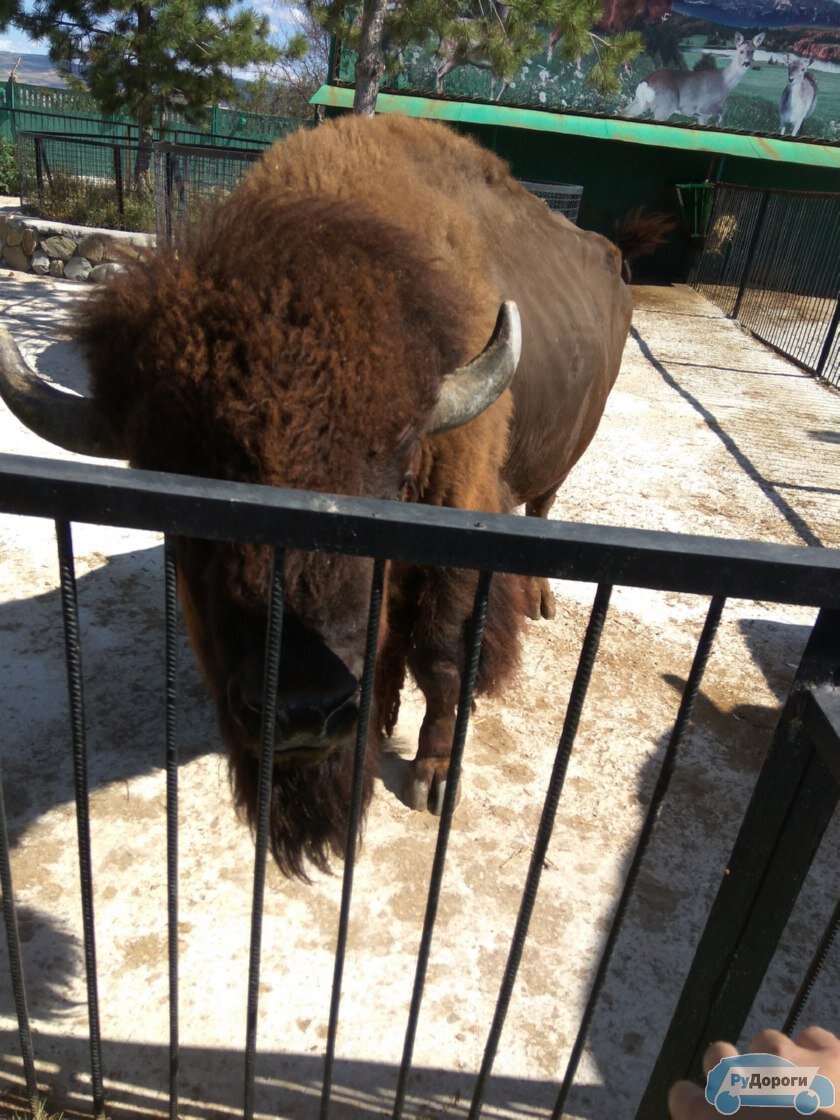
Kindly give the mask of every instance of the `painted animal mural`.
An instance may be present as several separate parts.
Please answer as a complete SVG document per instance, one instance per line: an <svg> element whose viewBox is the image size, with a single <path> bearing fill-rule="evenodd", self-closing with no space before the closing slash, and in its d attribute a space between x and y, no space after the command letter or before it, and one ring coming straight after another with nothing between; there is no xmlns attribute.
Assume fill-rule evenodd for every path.
<svg viewBox="0 0 840 1120"><path fill-rule="evenodd" d="M765 33L759 33L750 40L737 31L734 37L735 50L729 64L723 69L692 71L673 69L662 69L654 72L638 84L633 100L622 110L622 116L639 117L650 111L655 121L664 121L677 114L694 119L701 125L721 122L725 102L752 66L755 51L765 39Z"/></svg>

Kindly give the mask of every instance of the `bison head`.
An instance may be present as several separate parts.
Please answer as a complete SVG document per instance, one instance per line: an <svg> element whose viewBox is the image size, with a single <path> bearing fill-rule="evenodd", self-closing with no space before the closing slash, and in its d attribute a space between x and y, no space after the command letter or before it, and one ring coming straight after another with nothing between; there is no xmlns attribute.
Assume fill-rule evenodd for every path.
<svg viewBox="0 0 840 1120"><path fill-rule="evenodd" d="M430 436L469 423L497 399L512 377L519 355L519 321L514 304L503 305L491 344L472 362L476 338L487 337L495 310L481 281L465 284L421 242L360 207L322 200L234 196L180 245L135 266L87 302L78 332L91 366L93 397L71 397L31 372L7 334L0 338L0 392L10 407L35 433L73 452L126 459L140 468L393 500L430 457ZM272 851L283 872L305 877L306 860L321 868L345 847L359 689L372 561L294 552L285 556L285 601L270 828ZM187 629L215 702L230 757L237 800L254 822L264 682L263 670L270 560L267 548L183 539L177 545L180 590ZM260 228L263 244L273 247L263 260L254 260L242 232L244 225ZM368 794L377 760L369 750Z"/></svg>

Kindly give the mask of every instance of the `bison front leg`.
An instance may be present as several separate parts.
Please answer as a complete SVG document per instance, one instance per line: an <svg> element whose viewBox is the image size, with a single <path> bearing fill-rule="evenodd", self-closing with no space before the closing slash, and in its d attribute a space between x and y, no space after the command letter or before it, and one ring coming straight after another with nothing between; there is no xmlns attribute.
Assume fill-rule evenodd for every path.
<svg viewBox="0 0 840 1120"><path fill-rule="evenodd" d="M435 661L422 671L415 667L414 676L426 699L426 712L420 731L417 755L409 765L403 781L402 799L410 808L422 811L427 809L434 815L441 815L447 782L460 684L460 674L456 666L449 662ZM456 805L460 797L460 783L456 795Z"/></svg>
<svg viewBox="0 0 840 1120"><path fill-rule="evenodd" d="M547 578L541 577L533 577L530 581L527 609L528 617L533 620L546 619L554 619L556 612L556 606L555 599ZM525 510L527 516L536 517L547 519L556 497L558 486L537 499L526 503Z"/></svg>

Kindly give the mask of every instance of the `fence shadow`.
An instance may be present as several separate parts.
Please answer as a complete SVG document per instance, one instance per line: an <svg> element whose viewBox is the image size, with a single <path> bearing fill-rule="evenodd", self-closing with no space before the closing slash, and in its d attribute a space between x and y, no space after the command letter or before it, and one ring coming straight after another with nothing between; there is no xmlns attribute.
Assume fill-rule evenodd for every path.
<svg viewBox="0 0 840 1120"><path fill-rule="evenodd" d="M92 793L113 782L126 782L165 766L164 732L163 549L157 546L100 559L105 563L77 579L88 736L89 788ZM72 763L60 593L56 590L0 605L0 665L4 666L2 761L10 834L13 845L44 813L73 800ZM215 715L186 638L181 633L179 647L179 751L182 762L222 750Z"/></svg>
<svg viewBox="0 0 840 1120"><path fill-rule="evenodd" d="M105 1044L107 1111L111 1117L165 1117L169 1055L167 1045L124 1042ZM180 1116L181 1120L212 1120L243 1115L243 1058L240 1050L184 1046L180 1053ZM324 1061L320 1055L263 1051L258 1058L255 1098L255 1117L288 1120L315 1120L319 1113ZM334 1067L331 1120L370 1120L391 1115L399 1068L393 1064L338 1058ZM49 1062L39 1070L39 1081L46 1089L52 1082L74 1086L68 1094L46 1096L51 1109L61 1109L66 1117L91 1116L91 1107L86 1082L89 1054L84 1038L70 1039L39 1031L37 1048L49 1056ZM468 1114L475 1073L414 1067L407 1097L406 1115L425 1120L453 1120ZM484 1116L543 1116L554 1086L548 1082L500 1076L493 1079L486 1100ZM16 1037L10 1032L0 1032L0 1083L19 1079L20 1062L9 1056L15 1053ZM7 1090L0 1098L0 1117L27 1105L18 1090ZM124 1078L122 1070L131 1070L130 1079Z"/></svg>

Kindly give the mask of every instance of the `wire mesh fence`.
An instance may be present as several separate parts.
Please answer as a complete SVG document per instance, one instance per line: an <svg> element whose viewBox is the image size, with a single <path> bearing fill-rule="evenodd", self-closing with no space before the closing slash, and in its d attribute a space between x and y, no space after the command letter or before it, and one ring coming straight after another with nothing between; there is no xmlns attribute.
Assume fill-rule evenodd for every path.
<svg viewBox="0 0 840 1120"><path fill-rule="evenodd" d="M579 185L544 181L529 181L521 180L522 186L545 202L551 210L562 214L572 222L577 223L583 191L583 187Z"/></svg>
<svg viewBox="0 0 840 1120"><path fill-rule="evenodd" d="M21 203L27 212L36 217L86 226L150 232L155 228L154 202L151 179L151 149L115 136L93 139L49 133L19 132L16 141L16 155L19 177Z"/></svg>
<svg viewBox="0 0 840 1120"><path fill-rule="evenodd" d="M168 143L158 143L154 151L155 214L157 236L168 241L179 224L195 221L204 207L233 190L267 145L249 150Z"/></svg>
<svg viewBox="0 0 840 1120"><path fill-rule="evenodd" d="M775 191L717 184L704 246L688 280L691 285L764 341L811 372L840 386L840 347L837 342L840 301L840 194Z"/></svg>
<svg viewBox="0 0 840 1120"><path fill-rule="evenodd" d="M252 163L274 142L271 138L252 136L246 146L213 144L211 135L183 130L176 133L188 142L141 144L137 128L127 125L116 134L85 137L54 132L18 131L16 145L21 203L31 216L79 225L156 233L168 240L178 222L194 221L204 207L233 190Z"/></svg>

